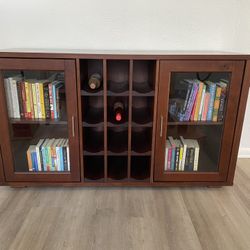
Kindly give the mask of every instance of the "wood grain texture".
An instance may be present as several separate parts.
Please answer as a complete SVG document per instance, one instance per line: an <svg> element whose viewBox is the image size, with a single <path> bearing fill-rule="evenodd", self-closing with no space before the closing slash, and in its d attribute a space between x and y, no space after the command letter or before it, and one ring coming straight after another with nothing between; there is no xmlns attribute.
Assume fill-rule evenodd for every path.
<svg viewBox="0 0 250 250"><path fill-rule="evenodd" d="M0 250L11 249L15 250L58 249L100 249L104 250L129 249L164 250L173 249L184 250L209 249L215 250L225 249L230 250L240 249L244 250L250 249L250 199L249 195L250 189L250 159L240 159L238 163L234 187L210 188L202 188L198 187L188 188L101 188L94 187L88 188L38 188L16 189L5 187L0 187Z"/></svg>
<svg viewBox="0 0 250 250"><path fill-rule="evenodd" d="M4 170L3 165L2 156L1 151L1 147L0 149L0 184L5 182L4 172L3 168Z"/></svg>

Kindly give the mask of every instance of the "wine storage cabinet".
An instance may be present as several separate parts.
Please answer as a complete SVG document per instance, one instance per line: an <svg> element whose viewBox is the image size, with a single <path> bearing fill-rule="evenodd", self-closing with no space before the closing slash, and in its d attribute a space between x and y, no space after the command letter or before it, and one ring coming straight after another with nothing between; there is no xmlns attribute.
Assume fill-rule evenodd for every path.
<svg viewBox="0 0 250 250"><path fill-rule="evenodd" d="M21 186L44 185L87 186L143 186L202 185L211 186L232 185L235 171L238 150L250 82L250 55L215 54L205 55L163 53L158 55L143 54L104 54L57 53L0 52L0 111L2 119L0 129L0 181L1 185Z"/></svg>

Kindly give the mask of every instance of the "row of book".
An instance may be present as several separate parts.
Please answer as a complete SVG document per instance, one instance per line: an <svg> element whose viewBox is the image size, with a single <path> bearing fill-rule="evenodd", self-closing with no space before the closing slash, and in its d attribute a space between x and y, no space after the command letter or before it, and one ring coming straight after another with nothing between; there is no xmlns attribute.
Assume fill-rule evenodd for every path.
<svg viewBox="0 0 250 250"><path fill-rule="evenodd" d="M200 149L198 141L194 139L184 139L181 135L179 139L174 139L170 136L166 141L165 154L165 161L164 170L167 171L198 171L199 153Z"/></svg>
<svg viewBox="0 0 250 250"><path fill-rule="evenodd" d="M32 79L28 80L23 80L21 76L15 76L13 77L5 78L4 81L7 102L8 112L10 118L35 119L60 119L60 114L59 89L63 87L63 82L56 80L51 82L47 80L36 80Z"/></svg>
<svg viewBox="0 0 250 250"><path fill-rule="evenodd" d="M59 139L52 138L54 139L40 139L36 145L30 145L27 151L27 158L29 171L39 172L37 171L70 171L69 145L68 139L61 138Z"/></svg>
<svg viewBox="0 0 250 250"><path fill-rule="evenodd" d="M218 82L214 82L208 81L203 82L197 79L185 79L180 81L177 88L175 90L174 96L175 98L171 98L170 101L169 113L174 120L183 121L208 121L219 122L223 121L224 111L225 106L228 81L223 79Z"/></svg>

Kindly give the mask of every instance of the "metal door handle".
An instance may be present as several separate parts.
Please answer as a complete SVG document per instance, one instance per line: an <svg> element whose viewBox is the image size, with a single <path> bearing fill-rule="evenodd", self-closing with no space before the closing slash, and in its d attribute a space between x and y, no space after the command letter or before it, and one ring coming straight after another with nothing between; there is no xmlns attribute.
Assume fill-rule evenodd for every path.
<svg viewBox="0 0 250 250"><path fill-rule="evenodd" d="M72 136L75 137L75 118L76 117L72 116Z"/></svg>
<svg viewBox="0 0 250 250"><path fill-rule="evenodd" d="M160 137L164 136L163 135L163 115L161 115L160 120Z"/></svg>

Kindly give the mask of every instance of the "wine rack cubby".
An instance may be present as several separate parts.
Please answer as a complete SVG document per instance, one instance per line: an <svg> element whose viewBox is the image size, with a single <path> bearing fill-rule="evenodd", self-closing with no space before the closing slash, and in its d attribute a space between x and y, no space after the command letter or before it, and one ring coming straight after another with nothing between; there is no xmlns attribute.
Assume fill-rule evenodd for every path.
<svg viewBox="0 0 250 250"><path fill-rule="evenodd" d="M83 178L89 181L99 181L103 182L118 181L140 181L149 182L152 177L151 173L152 151L152 140L154 124L154 109L156 85L156 61L150 60L100 60L80 60L81 100L82 134ZM93 90L88 86L89 78L94 74L98 74L102 77L100 86ZM120 108L118 118L116 109L117 103Z"/></svg>

